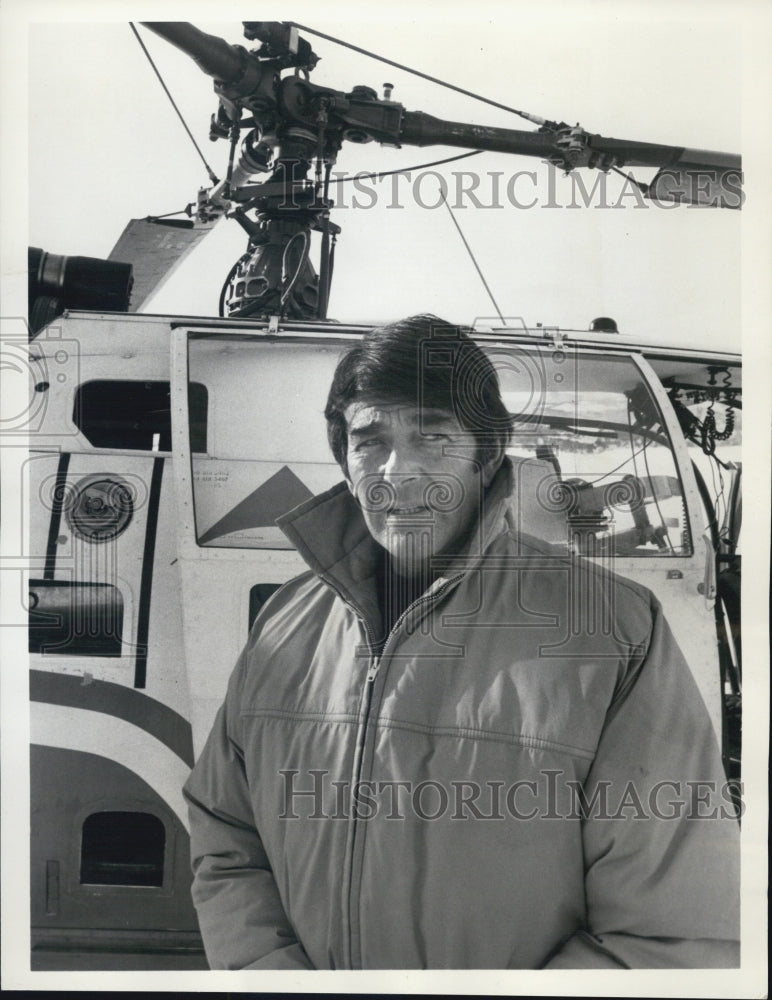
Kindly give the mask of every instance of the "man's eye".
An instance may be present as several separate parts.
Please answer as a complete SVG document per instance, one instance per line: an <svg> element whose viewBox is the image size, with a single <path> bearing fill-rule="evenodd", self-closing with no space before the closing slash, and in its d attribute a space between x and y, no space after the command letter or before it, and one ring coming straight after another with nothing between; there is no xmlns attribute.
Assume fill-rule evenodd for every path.
<svg viewBox="0 0 772 1000"><path fill-rule="evenodd" d="M356 443L354 447L356 451L371 449L380 445L381 443L380 439L374 438L367 439L364 439Z"/></svg>
<svg viewBox="0 0 772 1000"><path fill-rule="evenodd" d="M449 435L442 433L426 433L422 434L423 441L431 442L444 441L449 440Z"/></svg>

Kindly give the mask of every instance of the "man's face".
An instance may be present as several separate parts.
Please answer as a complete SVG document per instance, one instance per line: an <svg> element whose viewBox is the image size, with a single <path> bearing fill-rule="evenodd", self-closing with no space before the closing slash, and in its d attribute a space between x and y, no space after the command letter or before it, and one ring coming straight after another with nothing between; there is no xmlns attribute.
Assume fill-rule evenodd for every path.
<svg viewBox="0 0 772 1000"><path fill-rule="evenodd" d="M346 410L348 485L361 506L368 529L373 538L390 553L395 569L403 575L414 575L428 568L432 557L453 551L478 519L483 488L489 484L500 462L498 458L483 464L477 457L474 439L448 411L366 399L351 404Z"/></svg>

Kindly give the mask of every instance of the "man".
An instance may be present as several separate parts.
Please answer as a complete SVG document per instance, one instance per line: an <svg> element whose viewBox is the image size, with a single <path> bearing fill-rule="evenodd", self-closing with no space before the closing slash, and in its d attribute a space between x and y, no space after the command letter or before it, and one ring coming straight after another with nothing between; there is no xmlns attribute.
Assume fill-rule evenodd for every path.
<svg viewBox="0 0 772 1000"><path fill-rule="evenodd" d="M297 508L278 522L311 568L273 595L256 622L203 753L187 784L194 865L193 894L211 967L268 969L729 967L738 963L737 821L720 791L724 778L712 728L694 682L651 593L518 534L511 464L504 454L512 429L492 364L468 336L432 317L418 317L371 332L338 364L325 411L331 447L346 482ZM613 607L613 630L593 627L599 614Z"/></svg>

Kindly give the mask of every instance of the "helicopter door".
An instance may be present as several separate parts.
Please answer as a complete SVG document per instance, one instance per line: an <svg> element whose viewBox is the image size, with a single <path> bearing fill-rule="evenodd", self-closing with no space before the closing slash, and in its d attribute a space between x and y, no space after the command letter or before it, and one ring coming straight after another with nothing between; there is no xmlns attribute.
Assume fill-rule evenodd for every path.
<svg viewBox="0 0 772 1000"><path fill-rule="evenodd" d="M186 661L189 679L194 747L198 754L224 695L228 677L247 638L254 617L273 590L307 568L274 522L279 515L340 481L341 474L328 449L323 416L326 394L337 359L350 341L301 333L276 335L183 330L173 331L172 386L173 445L178 507L178 554L181 572ZM188 382L204 384L208 398L206 441L194 452L191 443L201 432L190 419Z"/></svg>
<svg viewBox="0 0 772 1000"><path fill-rule="evenodd" d="M706 525L690 457L676 415L658 377L646 360L633 351L592 349L564 343L559 345L499 343L486 348L497 371L505 403L515 419L510 456L527 475L520 475L513 507L521 533L536 535L564 553L584 557L650 589L662 604L676 639L690 666L721 741L721 690L713 606L715 553ZM610 621L598 620L598 628L613 628Z"/></svg>

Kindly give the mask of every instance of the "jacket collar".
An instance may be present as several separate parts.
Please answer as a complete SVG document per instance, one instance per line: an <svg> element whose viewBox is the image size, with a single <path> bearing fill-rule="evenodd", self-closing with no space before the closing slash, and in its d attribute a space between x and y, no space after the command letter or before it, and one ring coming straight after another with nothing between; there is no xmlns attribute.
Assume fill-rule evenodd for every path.
<svg viewBox="0 0 772 1000"><path fill-rule="evenodd" d="M344 599L356 605L370 622L380 624L380 612L376 595L375 576L379 560L379 548L370 535L358 504L351 495L346 483L342 482L326 492L312 498L277 519L276 524L296 548L313 572L339 592ZM452 578L473 568L481 558L491 541L510 526L509 499L512 489L512 464L506 457L485 495L482 516L463 551L438 563L440 573L429 590L435 590Z"/></svg>

